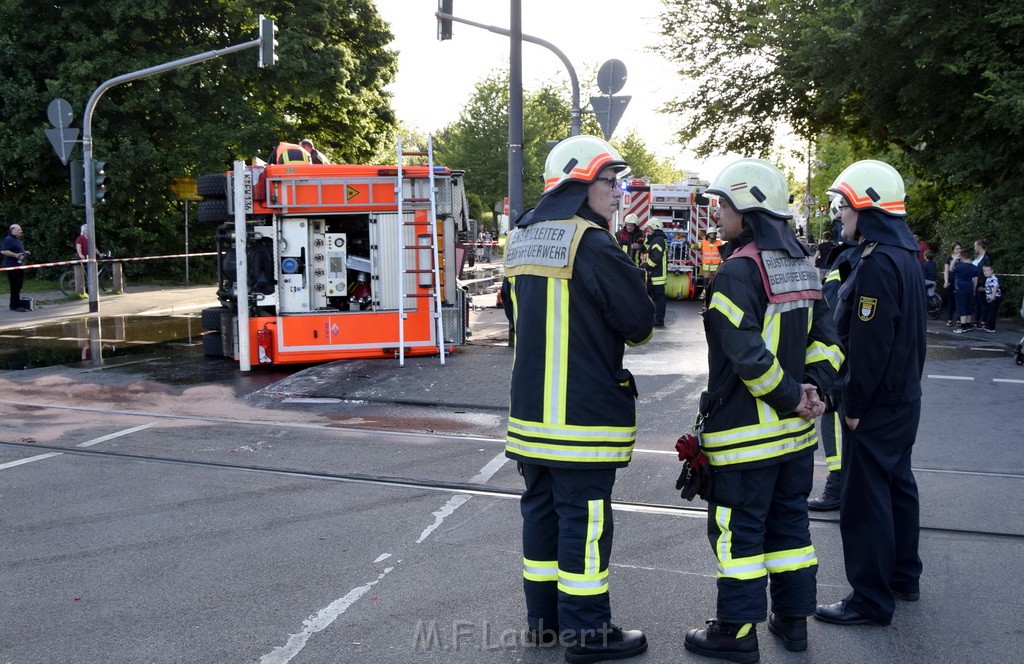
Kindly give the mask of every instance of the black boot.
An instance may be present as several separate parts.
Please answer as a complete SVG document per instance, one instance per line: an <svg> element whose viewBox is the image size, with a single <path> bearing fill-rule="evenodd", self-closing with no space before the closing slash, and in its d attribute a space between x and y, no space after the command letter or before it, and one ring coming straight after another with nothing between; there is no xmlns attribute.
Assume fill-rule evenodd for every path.
<svg viewBox="0 0 1024 664"><path fill-rule="evenodd" d="M706 629L690 629L684 637L684 646L688 650L705 656L724 659L742 664L753 664L759 660L759 654L756 628L753 623L728 623L715 620L708 620Z"/></svg>
<svg viewBox="0 0 1024 664"><path fill-rule="evenodd" d="M786 650L794 652L801 652L807 650L807 622L806 617L790 617L782 616L772 613L769 618L768 625L769 631L780 638Z"/></svg>
<svg viewBox="0 0 1024 664"><path fill-rule="evenodd" d="M610 660L630 658L645 652L648 646L646 637L641 630L623 630L611 624L607 629L597 630L597 634L584 634L578 643L567 648L564 655L565 660L573 664L585 664Z"/></svg>
<svg viewBox="0 0 1024 664"><path fill-rule="evenodd" d="M825 486L820 497L808 500L808 508L813 511L830 511L839 509L841 480L841 471L830 471L827 477Z"/></svg>

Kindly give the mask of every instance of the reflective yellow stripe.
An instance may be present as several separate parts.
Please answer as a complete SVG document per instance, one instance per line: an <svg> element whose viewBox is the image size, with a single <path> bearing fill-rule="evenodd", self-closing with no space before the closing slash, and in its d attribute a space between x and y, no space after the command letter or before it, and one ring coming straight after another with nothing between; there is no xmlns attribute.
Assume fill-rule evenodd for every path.
<svg viewBox="0 0 1024 664"><path fill-rule="evenodd" d="M743 316L743 311L725 295L719 292L715 292L712 297L708 310L717 310L723 315L737 328L740 326Z"/></svg>
<svg viewBox="0 0 1024 664"><path fill-rule="evenodd" d="M569 288L567 280L550 278L547 281L547 299L545 359L544 414L545 422L564 423L566 418L568 363Z"/></svg>
<svg viewBox="0 0 1024 664"><path fill-rule="evenodd" d="M763 555L739 558L733 558L731 549L732 539L732 532L730 528L732 509L718 505L715 509L715 522L720 532L719 536L716 541L715 550L719 565L717 572L718 578L731 578L744 580L762 577L767 574Z"/></svg>
<svg viewBox="0 0 1024 664"><path fill-rule="evenodd" d="M588 522L586 540L584 550L584 571L588 574L595 574L600 570L601 564L600 550L598 544L604 530L604 500L590 500L588 504Z"/></svg>
<svg viewBox="0 0 1024 664"><path fill-rule="evenodd" d="M771 367L765 373L758 377L750 380L744 379L743 381L753 397L761 397L775 389L782 381L785 374L778 360L774 359Z"/></svg>
<svg viewBox="0 0 1024 664"><path fill-rule="evenodd" d="M637 426L586 425L552 424L544 422L529 421L513 417L509 417L509 431L525 436L547 439L596 443L630 443L634 442Z"/></svg>
<svg viewBox="0 0 1024 664"><path fill-rule="evenodd" d="M801 548L771 552L764 555L764 563L770 573L793 571L816 566L818 562L813 545Z"/></svg>
<svg viewBox="0 0 1024 664"><path fill-rule="evenodd" d="M825 278L824 282L827 283L833 281L841 281L841 277L838 269L833 269L828 272Z"/></svg>
<svg viewBox="0 0 1024 664"><path fill-rule="evenodd" d="M751 427L744 427L714 434L704 433L704 452L712 465L721 466L771 459L816 445L817 439L812 422L800 419L803 428L792 430L792 435L758 445L735 447L728 449L716 449L712 446L732 445L765 438L764 434L755 433L759 429L766 428L789 432L793 427L793 420L786 420L768 425L755 425Z"/></svg>
<svg viewBox="0 0 1024 664"><path fill-rule="evenodd" d="M807 365L817 362L825 361L829 363L835 371L838 371L844 359L844 354L838 345L827 345L819 341L814 341L808 347L806 352L805 361Z"/></svg>
<svg viewBox="0 0 1024 664"><path fill-rule="evenodd" d="M528 559L524 557L523 562L523 574L526 579L539 582L552 582L557 581L558 577L557 561L537 561Z"/></svg>
<svg viewBox="0 0 1024 664"><path fill-rule="evenodd" d="M581 574L568 572L558 569L558 590L570 595L581 596L589 596L608 593L608 570L591 574Z"/></svg>
<svg viewBox="0 0 1024 664"><path fill-rule="evenodd" d="M836 412L831 412L821 418L820 423L820 427L831 427L835 444L835 454L831 455L826 455L826 466L829 471L841 471L842 434L838 416Z"/></svg>
<svg viewBox="0 0 1024 664"><path fill-rule="evenodd" d="M568 444L544 444L533 441L524 441L516 438L510 434L506 443L506 451L528 458L579 463L613 463L630 462L633 444L623 446L584 446Z"/></svg>

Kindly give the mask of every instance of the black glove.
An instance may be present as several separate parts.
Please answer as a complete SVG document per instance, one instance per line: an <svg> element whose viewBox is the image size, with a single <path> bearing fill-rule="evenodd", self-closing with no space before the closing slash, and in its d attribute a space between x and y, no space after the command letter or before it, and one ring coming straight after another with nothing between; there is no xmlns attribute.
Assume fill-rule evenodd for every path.
<svg viewBox="0 0 1024 664"><path fill-rule="evenodd" d="M693 434L685 434L676 441L676 449L683 464L682 470L676 482L676 488L684 500L691 501L698 495L705 500L710 500L714 477L713 471L699 446L698 438Z"/></svg>

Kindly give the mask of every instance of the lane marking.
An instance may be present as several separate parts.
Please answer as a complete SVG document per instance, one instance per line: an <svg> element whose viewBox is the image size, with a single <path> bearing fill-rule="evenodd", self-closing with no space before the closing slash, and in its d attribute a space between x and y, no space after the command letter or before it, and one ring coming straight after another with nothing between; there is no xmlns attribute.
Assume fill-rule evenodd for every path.
<svg viewBox="0 0 1024 664"><path fill-rule="evenodd" d="M416 544L420 544L435 530L440 526L445 518L455 512L461 505L470 500L471 496L464 494L459 494L451 497L444 506L432 513L435 518L434 523L429 526L424 530L416 541Z"/></svg>
<svg viewBox="0 0 1024 664"><path fill-rule="evenodd" d="M959 376L937 375L928 375L927 377L931 379L950 380L970 381L974 381L974 377L964 376Z"/></svg>
<svg viewBox="0 0 1024 664"><path fill-rule="evenodd" d="M341 398L326 398L306 397L302 398L296 397L292 398L286 398L282 400L282 403L313 404L332 404L341 403Z"/></svg>
<svg viewBox="0 0 1024 664"><path fill-rule="evenodd" d="M127 435L153 427L157 423L151 423L142 425L116 432L77 444L77 447L90 447L99 443Z"/></svg>
<svg viewBox="0 0 1024 664"><path fill-rule="evenodd" d="M990 352L1002 353L1006 350L1002 348L984 347L970 347L969 349L973 351Z"/></svg>
<svg viewBox="0 0 1024 664"><path fill-rule="evenodd" d="M512 460L506 456L504 452L502 452L494 457L489 463L484 466L478 474L468 481L469 483L476 484L486 484L493 475L507 462Z"/></svg>
<svg viewBox="0 0 1024 664"><path fill-rule="evenodd" d="M382 553L378 558L374 560L374 563L379 563L391 557L391 553Z"/></svg>
<svg viewBox="0 0 1024 664"><path fill-rule="evenodd" d="M993 382L1001 383L1024 384L1024 380L1018 379L1010 379L992 378Z"/></svg>
<svg viewBox="0 0 1024 664"><path fill-rule="evenodd" d="M303 628L300 632L290 635L286 643L265 655L259 660L260 664L285 664L295 657L304 647L311 636L327 628L339 617L343 614L361 597L396 567L393 566L385 569L375 580L353 589L343 597L336 600L316 614L303 621Z"/></svg>
<svg viewBox="0 0 1024 664"><path fill-rule="evenodd" d="M47 453L45 454L39 455L11 462L0 464L0 470L17 466L52 457L60 456L64 453Z"/></svg>

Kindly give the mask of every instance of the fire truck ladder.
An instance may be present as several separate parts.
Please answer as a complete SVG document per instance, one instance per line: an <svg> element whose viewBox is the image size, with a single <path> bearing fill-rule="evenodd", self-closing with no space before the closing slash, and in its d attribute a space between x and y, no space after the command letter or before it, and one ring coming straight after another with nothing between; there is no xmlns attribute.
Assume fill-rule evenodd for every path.
<svg viewBox="0 0 1024 664"><path fill-rule="evenodd" d="M439 248L436 219L437 215L435 174L434 169L432 136L427 137L427 152L403 152L401 137L397 142L397 172L395 189L398 217L398 246L403 248L398 254L399 345L399 364L404 367L405 353L405 298L433 298L433 316L436 326L437 344L441 366L445 364L445 351L439 266ZM403 167L404 157L424 157L428 159L429 194L427 198L405 197ZM421 205L429 202L429 216L425 225L429 226L430 246L419 244L405 245L405 227L422 227L424 222L406 221L404 215L404 205ZM429 250L431 265L428 269L423 269L422 260L418 269L408 269L404 266L406 250L424 251ZM413 283L425 285L421 278L424 274L431 276L427 292L405 293L406 275L414 275ZM415 187L411 182L410 193L415 194ZM417 239L427 236L416 233Z"/></svg>

